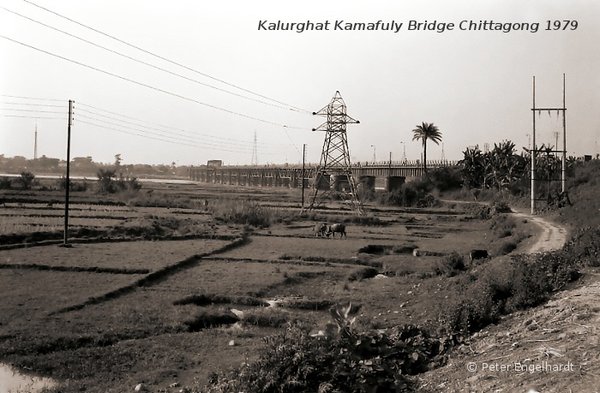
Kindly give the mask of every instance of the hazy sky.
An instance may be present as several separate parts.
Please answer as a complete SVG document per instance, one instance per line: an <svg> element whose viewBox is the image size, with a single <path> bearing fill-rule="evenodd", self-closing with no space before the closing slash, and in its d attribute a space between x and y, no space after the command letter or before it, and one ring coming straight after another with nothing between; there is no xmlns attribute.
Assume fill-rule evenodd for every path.
<svg viewBox="0 0 600 393"><path fill-rule="evenodd" d="M318 162L324 134L310 131L324 120L305 112L322 109L339 89L348 107L348 114L362 122L347 128L352 160L371 160L375 149L378 160L401 158L404 141L408 159L419 159L421 146L412 140L412 129L423 121L435 123L442 131L446 159L459 159L465 146L511 139L520 147L527 146L532 120L532 75L536 76L538 106L562 107L562 73L566 73L568 152L575 155L598 154L600 139L600 50L600 0L371 1L228 1L0 0L0 35L119 76L112 76L29 48L0 37L0 155L33 157L33 135L37 118L39 155L65 158L67 99L75 100L75 119L72 132L72 156L92 156L96 161L111 162L119 152L125 162L200 164L209 159L223 159L226 164L251 163L256 133L258 163L300 162L302 145L306 142L308 161ZM464 31L457 26L464 20L510 23L539 23L539 31ZM259 22L330 22L330 31L258 31ZM347 22L403 22L401 31L336 31L333 26L338 19ZM539 116L538 141L551 143L562 124L555 114ZM31 2L187 67L181 68L41 9ZM187 78L175 76L112 53L24 18L24 16ZM409 20L456 24L454 29L446 32L407 30ZM575 20L565 30L546 30L548 20ZM202 73L284 103L278 104L197 73ZM440 159L442 146L430 146L428 158ZM50 101L16 98L9 96L57 99ZM207 84L238 94L234 95L202 85Z"/></svg>

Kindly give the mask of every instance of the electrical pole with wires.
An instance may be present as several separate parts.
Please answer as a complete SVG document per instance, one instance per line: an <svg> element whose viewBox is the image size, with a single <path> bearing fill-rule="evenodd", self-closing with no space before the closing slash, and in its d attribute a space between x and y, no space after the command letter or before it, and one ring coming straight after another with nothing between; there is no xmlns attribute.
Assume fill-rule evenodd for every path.
<svg viewBox="0 0 600 393"><path fill-rule="evenodd" d="M356 124L360 122L347 115L346 106L338 90L329 104L314 114L326 117L326 122L312 131L326 131L320 162L315 172L314 193L308 209L311 210L317 207L334 192L341 191L346 193L352 209L362 214L363 210L356 192L357 188L352 174L346 129L347 124ZM347 182L348 189L340 185Z"/></svg>
<svg viewBox="0 0 600 393"><path fill-rule="evenodd" d="M71 132L73 113L73 100L68 101L69 106L68 113L67 136L67 143L66 166L65 193L65 202L64 225L64 236L63 247L69 247L71 246L68 242L69 201L70 183L70 154L71 136Z"/></svg>
<svg viewBox="0 0 600 393"><path fill-rule="evenodd" d="M303 144L302 155L302 161L301 182L302 195L301 200L301 206L302 210L304 208L305 200L305 169L306 149L306 144Z"/></svg>

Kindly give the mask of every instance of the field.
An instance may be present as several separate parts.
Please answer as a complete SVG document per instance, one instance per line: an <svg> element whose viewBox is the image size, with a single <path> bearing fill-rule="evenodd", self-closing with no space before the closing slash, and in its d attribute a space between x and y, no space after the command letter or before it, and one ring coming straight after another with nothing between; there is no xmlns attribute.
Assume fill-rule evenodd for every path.
<svg viewBox="0 0 600 393"><path fill-rule="evenodd" d="M59 191L4 191L5 206L0 208L0 296L0 361L58 381L60 392L123 392L141 383L151 391L179 391L182 387L205 384L212 374L255 358L264 338L280 331L288 322L301 321L319 331L330 318L328 310L332 305L351 303L360 307L358 318L363 325L380 328L409 323L435 328L441 305L461 291L461 281L444 270L443 260L454 251L466 259L471 249L488 249L495 256L528 248L537 229L533 223L504 214L484 219L476 218L472 208L455 203L427 209L379 208L362 222L338 205L307 216L298 216L298 191L272 188L239 188L211 185L145 184L135 203L116 197L74 192L71 216L72 248L61 247L63 208ZM222 221L212 208L223 203L224 195L237 201L251 200L273 212L273 224L264 228ZM314 237L313 226L320 221L347 223L347 239Z"/></svg>

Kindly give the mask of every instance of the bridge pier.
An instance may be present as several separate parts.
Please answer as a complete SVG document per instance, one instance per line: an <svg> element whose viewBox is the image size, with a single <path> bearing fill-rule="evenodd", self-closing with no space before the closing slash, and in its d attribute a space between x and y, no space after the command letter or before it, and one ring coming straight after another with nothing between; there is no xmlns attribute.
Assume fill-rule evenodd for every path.
<svg viewBox="0 0 600 393"><path fill-rule="evenodd" d="M315 182L313 186L319 190L322 190L326 191L330 190L331 186L330 179L330 175L324 174L322 175L317 175Z"/></svg>
<svg viewBox="0 0 600 393"><path fill-rule="evenodd" d="M405 176L389 176L387 177L386 178L386 191L391 192L395 191L400 189L405 182L406 178Z"/></svg>
<svg viewBox="0 0 600 393"><path fill-rule="evenodd" d="M333 189L336 191L342 191L349 190L350 188L349 180L347 175L332 175L333 185Z"/></svg>
<svg viewBox="0 0 600 393"><path fill-rule="evenodd" d="M375 188L376 176L368 175L362 175L364 176L360 176L359 181L358 187L363 190L366 191L374 192Z"/></svg>

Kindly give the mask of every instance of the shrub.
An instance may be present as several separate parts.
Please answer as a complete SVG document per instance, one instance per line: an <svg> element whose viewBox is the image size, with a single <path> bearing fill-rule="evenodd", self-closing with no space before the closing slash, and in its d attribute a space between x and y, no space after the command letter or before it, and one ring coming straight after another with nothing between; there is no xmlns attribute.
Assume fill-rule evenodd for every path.
<svg viewBox="0 0 600 393"><path fill-rule="evenodd" d="M354 325L355 318L351 316L351 306L343 308L338 307L331 310L335 324L328 324L324 332L312 337L304 326L296 324L290 326L282 334L264 339L267 344L256 361L244 364L238 369L227 375L213 375L207 390L211 393L244 392L248 393L303 392L395 392L408 391L411 387L411 382L406 376L425 371L433 364L444 347L438 340L432 339L422 330L413 326L396 327L388 332L384 332L373 329L357 330Z"/></svg>
<svg viewBox="0 0 600 393"><path fill-rule="evenodd" d="M403 184L400 189L390 192L385 192L378 194L378 201L380 204L387 205L408 207L417 206L418 204L431 206L435 202L435 198L434 198L428 194L433 188L430 182L423 180L417 180L413 182Z"/></svg>
<svg viewBox="0 0 600 393"><path fill-rule="evenodd" d="M434 188L442 192L452 190L459 189L462 187L463 181L461 171L459 167L441 167L429 171L428 173L429 179Z"/></svg>
<svg viewBox="0 0 600 393"><path fill-rule="evenodd" d="M19 182L22 189L26 190L30 190L34 184L35 176L33 173L26 171L22 172L21 173L19 179L18 177L18 182Z"/></svg>
<svg viewBox="0 0 600 393"><path fill-rule="evenodd" d="M10 189L12 184L11 179L7 177L0 177L0 189Z"/></svg>
<svg viewBox="0 0 600 393"><path fill-rule="evenodd" d="M565 247L565 252L580 263L583 266L600 266L600 226L588 227L579 228L572 237Z"/></svg>
<svg viewBox="0 0 600 393"><path fill-rule="evenodd" d="M115 180L116 174L115 170L111 169L99 169L97 173L98 181L98 192L103 193L113 193L126 191L135 192L141 189L141 183L135 177L127 178L120 177Z"/></svg>
<svg viewBox="0 0 600 393"><path fill-rule="evenodd" d="M494 253L495 255L500 256L509 254L517 248L517 244L516 241L511 239L511 240L502 241L496 249Z"/></svg>
<svg viewBox="0 0 600 393"><path fill-rule="evenodd" d="M239 321L238 317L230 311L226 310L200 310L193 318L183 321L187 331L193 332L212 327L235 323L235 322Z"/></svg>
<svg viewBox="0 0 600 393"><path fill-rule="evenodd" d="M242 224L263 228L268 227L275 221L275 212L270 208L261 206L258 202L243 200L221 200L210 205L210 210L213 216L218 220L225 223Z"/></svg>
<svg viewBox="0 0 600 393"><path fill-rule="evenodd" d="M461 287L457 298L451 304L444 304L440 314L440 322L452 332L473 332L498 321L501 315L538 305L547 300L552 292L562 289L568 283L576 279L579 275L573 258L565 251L531 255L519 255L513 258L498 258L483 266L482 270L475 276L468 276L460 282Z"/></svg>
<svg viewBox="0 0 600 393"><path fill-rule="evenodd" d="M355 270L349 274L348 279L348 281L359 281L365 279L371 278L376 276L379 272L376 268L370 267L364 267Z"/></svg>
<svg viewBox="0 0 600 393"><path fill-rule="evenodd" d="M87 191L88 185L87 181L77 182L70 180L70 191L75 191L79 192L83 191ZM60 190L65 190L66 188L66 184L67 182L65 177L61 175L61 178L56 181L56 187Z"/></svg>
<svg viewBox="0 0 600 393"><path fill-rule="evenodd" d="M512 211L508 203L504 201L498 201L494 202L492 207L494 212L497 213L508 213L512 212Z"/></svg>
<svg viewBox="0 0 600 393"><path fill-rule="evenodd" d="M454 276L465 270L466 268L464 261L464 257L456 252L452 252L451 254L444 257L438 263L435 269L436 274L440 275L442 274L446 275L450 277Z"/></svg>

